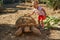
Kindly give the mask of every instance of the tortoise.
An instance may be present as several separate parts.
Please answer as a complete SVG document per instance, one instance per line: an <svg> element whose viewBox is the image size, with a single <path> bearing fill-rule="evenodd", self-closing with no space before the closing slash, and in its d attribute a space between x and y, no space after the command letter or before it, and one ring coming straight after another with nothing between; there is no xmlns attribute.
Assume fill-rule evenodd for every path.
<svg viewBox="0 0 60 40"><path fill-rule="evenodd" d="M15 33L16 36L18 36L25 32L28 33L29 32L36 33L40 33L40 31L37 27L36 21L35 21L33 17L32 19L32 17L25 14L24 16L19 17L17 21L16 22L15 27L16 25L17 31Z"/></svg>

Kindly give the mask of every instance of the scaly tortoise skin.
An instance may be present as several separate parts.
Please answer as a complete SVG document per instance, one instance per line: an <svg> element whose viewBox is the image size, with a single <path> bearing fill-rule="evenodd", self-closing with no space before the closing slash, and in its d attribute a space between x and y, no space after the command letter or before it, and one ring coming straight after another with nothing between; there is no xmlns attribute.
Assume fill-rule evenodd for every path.
<svg viewBox="0 0 60 40"><path fill-rule="evenodd" d="M25 32L31 32L36 33L40 33L40 31L41 30L37 29L36 21L30 16L25 15L23 16L22 16L17 20L15 26L16 24L17 31L15 33L16 36L18 36Z"/></svg>

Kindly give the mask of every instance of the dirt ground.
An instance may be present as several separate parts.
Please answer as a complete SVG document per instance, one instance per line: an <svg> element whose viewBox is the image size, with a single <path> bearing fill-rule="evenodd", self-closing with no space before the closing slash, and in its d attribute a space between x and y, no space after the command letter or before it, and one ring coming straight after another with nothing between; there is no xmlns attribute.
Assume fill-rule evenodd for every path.
<svg viewBox="0 0 60 40"><path fill-rule="evenodd" d="M11 4L6 6L3 6L7 8L7 11L10 8L11 10L10 11L13 9L15 10L18 10L16 12L8 13L8 12L5 13L0 13L0 40L60 40L60 29L58 30L57 29L49 29L49 30L45 30L41 32L42 34L41 35L36 35L32 33L26 33L18 37L17 37L14 34L16 30L16 28L15 28L15 23L17 19L21 16L28 13L32 13L32 8L27 5L25 6L25 5L21 5L19 4L17 5L17 4L13 4L12 5ZM46 10L48 16L49 15L49 16L54 16L54 17L57 17L60 18L60 12L57 11L60 11L60 10L56 11L56 12L52 11L53 10L47 7L46 7L46 5L41 6ZM34 15L32 16L36 21L37 22L37 15ZM15 6L12 6L15 5ZM58 12L58 13L57 12ZM59 26L60 27L60 26Z"/></svg>

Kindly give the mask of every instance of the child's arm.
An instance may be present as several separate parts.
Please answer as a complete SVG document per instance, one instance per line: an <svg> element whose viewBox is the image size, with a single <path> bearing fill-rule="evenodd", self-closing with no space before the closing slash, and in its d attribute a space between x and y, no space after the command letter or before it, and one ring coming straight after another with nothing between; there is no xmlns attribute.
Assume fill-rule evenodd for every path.
<svg viewBox="0 0 60 40"><path fill-rule="evenodd" d="M29 16L33 15L34 13L33 11L31 15L30 13Z"/></svg>
<svg viewBox="0 0 60 40"><path fill-rule="evenodd" d="M45 14L46 17L46 12L42 7L42 10Z"/></svg>

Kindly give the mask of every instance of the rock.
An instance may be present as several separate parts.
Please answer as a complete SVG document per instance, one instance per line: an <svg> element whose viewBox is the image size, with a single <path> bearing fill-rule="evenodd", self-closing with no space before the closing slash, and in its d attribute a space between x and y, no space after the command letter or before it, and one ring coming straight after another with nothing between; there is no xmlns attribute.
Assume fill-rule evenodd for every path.
<svg viewBox="0 0 60 40"><path fill-rule="evenodd" d="M17 36L11 36L11 38L15 38Z"/></svg>

